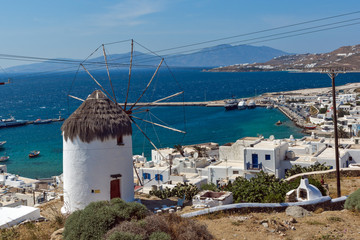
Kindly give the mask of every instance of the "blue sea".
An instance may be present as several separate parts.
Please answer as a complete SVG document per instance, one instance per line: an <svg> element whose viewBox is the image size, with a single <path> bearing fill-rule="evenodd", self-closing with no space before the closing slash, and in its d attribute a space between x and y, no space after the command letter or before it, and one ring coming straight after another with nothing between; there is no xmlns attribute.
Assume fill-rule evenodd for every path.
<svg viewBox="0 0 360 240"><path fill-rule="evenodd" d="M266 137L273 135L277 138L284 138L293 135L297 137L303 136L300 130L276 109L257 108L250 110L241 110L226 111L221 107L154 107L137 109L134 113L137 117L186 131L185 135L151 125L139 120L138 124L157 147L171 147L177 144L186 145L207 142L215 142L222 144L235 141L241 137L262 135ZM152 82L144 95L139 101L153 101L184 90L184 94L167 101L204 101L225 99L234 96L238 98L250 97L267 92L283 91L307 88L326 87L331 86L331 82L327 74L311 73L270 72L238 73L218 73L204 72L200 69L177 69L170 70L162 69ZM28 120L56 118L60 115L66 118L80 105L80 101L67 97L68 94L84 99L93 91L100 88L84 71L77 72L49 72L25 74L10 74L13 81L9 84L0 86L1 99L0 110L0 118L7 118L11 115L18 119ZM62 174L62 138L60 129L63 122L55 122L50 124L38 125L29 125L20 127L0 129L0 141L7 141L4 149L0 149L0 155L10 155L10 160L6 162L9 172L32 178L42 178ZM128 102L135 102L141 95L152 76L154 71L149 69L134 69L131 78ZM128 83L128 69L113 71L111 77L117 102L124 102L126 98L126 91ZM144 135L133 125L133 154L144 154L149 158L152 147ZM112 91L105 71L92 71L92 74L111 96ZM354 73L339 75L336 79L336 84L341 85L359 80L360 74ZM28 153L32 150L40 150L42 154L37 158L28 159ZM1 82L6 81L9 74L0 77ZM281 127L274 124L279 120L285 123ZM144 109L150 110L141 112Z"/></svg>

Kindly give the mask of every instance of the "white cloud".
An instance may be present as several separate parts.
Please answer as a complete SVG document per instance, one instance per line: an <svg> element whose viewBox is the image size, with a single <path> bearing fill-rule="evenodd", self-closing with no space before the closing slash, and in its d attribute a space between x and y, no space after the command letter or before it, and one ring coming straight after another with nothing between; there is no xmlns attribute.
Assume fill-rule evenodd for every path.
<svg viewBox="0 0 360 240"><path fill-rule="evenodd" d="M113 6L108 7L108 12L101 15L95 17L97 26L98 25L111 27L116 26L132 26L141 24L146 22L143 19L144 16L148 15L162 11L165 7L165 1L161 0L126 0Z"/></svg>

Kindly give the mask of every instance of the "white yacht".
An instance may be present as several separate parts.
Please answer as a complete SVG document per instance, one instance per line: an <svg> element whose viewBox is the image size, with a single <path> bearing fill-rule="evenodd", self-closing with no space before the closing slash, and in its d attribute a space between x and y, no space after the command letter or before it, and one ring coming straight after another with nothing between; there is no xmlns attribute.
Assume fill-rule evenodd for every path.
<svg viewBox="0 0 360 240"><path fill-rule="evenodd" d="M246 101L245 100L241 100L238 104L238 109L241 110L246 109L247 108Z"/></svg>
<svg viewBox="0 0 360 240"><path fill-rule="evenodd" d="M256 106L255 101L254 100L250 100L248 105L246 106L250 109L257 107Z"/></svg>

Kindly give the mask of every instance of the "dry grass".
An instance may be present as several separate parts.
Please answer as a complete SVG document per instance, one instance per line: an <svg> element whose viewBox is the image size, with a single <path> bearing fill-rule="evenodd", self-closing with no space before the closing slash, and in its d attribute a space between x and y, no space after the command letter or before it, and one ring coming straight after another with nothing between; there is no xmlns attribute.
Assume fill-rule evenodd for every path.
<svg viewBox="0 0 360 240"><path fill-rule="evenodd" d="M300 239L304 240L329 239L359 239L360 233L360 229L356 223L360 223L360 213L345 210L339 211L325 211L320 207L309 216L297 219L297 223L294 223L295 230L277 231L273 228L269 227L267 228L260 224L261 221L270 219L282 223L291 219L284 213L251 213L246 215L221 213L202 216L195 219L206 224L210 232L218 239L257 239L261 240L266 239ZM360 177L341 177L341 190L342 196L351 194L360 187ZM332 198L336 198L336 178L325 178L325 182L329 187L329 193Z"/></svg>
<svg viewBox="0 0 360 240"><path fill-rule="evenodd" d="M360 230L355 223L360 222L360 214L345 210L341 211L327 211L302 218L296 218L297 222L290 225L294 226L295 230L281 227L285 222L289 222L291 217L286 215L284 212L280 213L253 213L245 215L240 215L236 214L223 216L217 219L204 216L195 219L201 223L206 224L211 234L217 239L225 240L236 239L257 239L261 240L266 239L300 239L304 240L323 239L359 239L360 234ZM276 222L280 228L272 226L265 227L260 223L263 221Z"/></svg>

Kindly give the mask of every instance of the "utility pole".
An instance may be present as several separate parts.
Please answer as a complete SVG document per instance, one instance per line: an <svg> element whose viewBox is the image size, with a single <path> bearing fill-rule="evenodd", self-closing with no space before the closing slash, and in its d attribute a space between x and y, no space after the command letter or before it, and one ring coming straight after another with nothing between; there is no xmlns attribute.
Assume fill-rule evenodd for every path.
<svg viewBox="0 0 360 240"><path fill-rule="evenodd" d="M339 73L339 71L332 69L328 69L330 70L325 71L332 81L332 89L333 109L333 118L334 128L335 148L335 157L336 169L337 189L337 197L341 197L340 175L339 157L338 140L338 132L337 121L336 102L335 79L336 77Z"/></svg>

